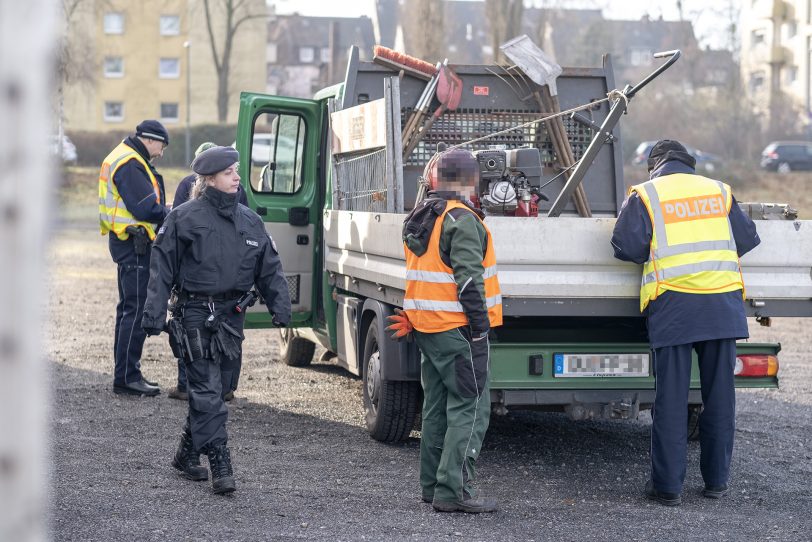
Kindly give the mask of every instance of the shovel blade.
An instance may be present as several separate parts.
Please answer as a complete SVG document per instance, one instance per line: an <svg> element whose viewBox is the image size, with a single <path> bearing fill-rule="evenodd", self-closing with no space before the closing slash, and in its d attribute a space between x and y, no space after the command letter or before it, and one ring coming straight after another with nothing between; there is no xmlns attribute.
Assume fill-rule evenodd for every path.
<svg viewBox="0 0 812 542"><path fill-rule="evenodd" d="M562 72L561 66L551 57L545 53L526 35L522 35L511 40L500 46L506 57L524 72L526 76L539 85L549 85L552 96L557 94L556 79Z"/></svg>
<svg viewBox="0 0 812 542"><path fill-rule="evenodd" d="M450 69L447 65L443 65L440 70L437 87L437 97L441 104L443 104L447 110L455 110L460 104L462 92L462 81L460 77Z"/></svg>

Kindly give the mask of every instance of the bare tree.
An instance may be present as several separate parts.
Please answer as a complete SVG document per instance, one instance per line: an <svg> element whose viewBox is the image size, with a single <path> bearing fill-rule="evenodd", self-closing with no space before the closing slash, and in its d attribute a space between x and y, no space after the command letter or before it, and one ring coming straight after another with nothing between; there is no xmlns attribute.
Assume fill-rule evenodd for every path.
<svg viewBox="0 0 812 542"><path fill-rule="evenodd" d="M231 68L231 59L235 38L241 26L248 20L267 17L267 11L261 11L265 6L264 2L253 2L249 0L203 0L205 18L211 51L217 75L217 106L219 122L226 122L228 116L229 94L228 86ZM215 31L216 24L221 23L220 32Z"/></svg>
<svg viewBox="0 0 812 542"><path fill-rule="evenodd" d="M448 56L445 41L444 23L445 15L445 3L434 0L406 0L401 7L401 18L405 35L406 53L426 60L433 63Z"/></svg>
<svg viewBox="0 0 812 542"><path fill-rule="evenodd" d="M486 17L490 25L493 53L493 59L495 63L501 63L506 60L499 46L521 33L521 23L523 11L523 4L522 0L485 0Z"/></svg>

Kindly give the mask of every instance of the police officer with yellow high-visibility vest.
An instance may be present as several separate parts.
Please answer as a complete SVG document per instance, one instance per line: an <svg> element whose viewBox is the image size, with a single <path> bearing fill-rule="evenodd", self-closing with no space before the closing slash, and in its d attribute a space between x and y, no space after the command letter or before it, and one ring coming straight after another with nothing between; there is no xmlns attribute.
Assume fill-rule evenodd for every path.
<svg viewBox="0 0 812 542"><path fill-rule="evenodd" d="M403 235L407 272L403 314L392 318L397 322L389 328L401 335L414 329L413 335L422 354L421 379L424 395L420 465L420 478L423 501L432 503L436 511L478 513L496 511L495 501L478 497L473 487L474 467L488 426L490 413L489 376L489 329L502 324L502 307L492 237L479 214L467 201L473 195L479 179L478 163L471 153L463 150L452 150L435 157L427 168L433 190L408 216L404 224Z"/></svg>
<svg viewBox="0 0 812 542"><path fill-rule="evenodd" d="M109 249L113 260L118 266L118 278L119 301L116 312L114 343L115 366L113 388L114 393L144 396L154 396L161 392L156 384L145 380L141 372L140 360L146 336L141 323L149 276L151 246L158 228L170 211L166 204L163 179L150 162L161 155L169 142L169 136L163 125L155 120L146 120L139 124L134 135L125 139L113 149L103 161L99 177L99 206L101 235L109 234Z"/></svg>
<svg viewBox="0 0 812 542"><path fill-rule="evenodd" d="M745 293L739 257L756 247L760 242L754 223L738 206L728 184L695 174L695 160L680 142L662 139L652 148L648 161L650 181L632 187L619 216L611 239L616 259L643 264L640 298L641 311L646 315L656 381L656 389L651 440L651 476L645 487L645 496L668 506L679 506L686 470L688 395L693 350L697 352L704 409L699 419L700 467L704 483L703 495L708 498L720 498L727 493L735 427L735 403L734 372L737 339L749 337L743 301Z"/></svg>

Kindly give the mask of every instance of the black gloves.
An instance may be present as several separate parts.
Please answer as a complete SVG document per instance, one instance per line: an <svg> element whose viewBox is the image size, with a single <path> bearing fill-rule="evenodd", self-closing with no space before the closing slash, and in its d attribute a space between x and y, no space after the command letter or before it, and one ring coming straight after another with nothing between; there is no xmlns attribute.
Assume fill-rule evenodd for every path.
<svg viewBox="0 0 812 542"><path fill-rule="evenodd" d="M288 322L282 322L278 320L276 316L272 316L272 322L273 326L279 328L283 328L287 326Z"/></svg>
<svg viewBox="0 0 812 542"><path fill-rule="evenodd" d="M163 332L163 328L144 327L144 331L146 332L147 336L156 336Z"/></svg>

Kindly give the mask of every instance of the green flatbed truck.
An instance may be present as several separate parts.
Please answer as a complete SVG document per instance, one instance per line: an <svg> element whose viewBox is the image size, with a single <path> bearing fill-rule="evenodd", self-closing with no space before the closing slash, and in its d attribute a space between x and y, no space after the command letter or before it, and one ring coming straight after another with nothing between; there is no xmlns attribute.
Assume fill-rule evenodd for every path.
<svg viewBox="0 0 812 542"><path fill-rule="evenodd" d="M552 199L566 189L546 125L527 123L541 116L536 102L525 100L516 73L499 66L452 66L464 83L461 104L437 119L411 154L403 157L400 132L416 106L427 82L360 59L353 49L344 82L306 99L242 93L236 146L241 154L240 174L251 207L262 217L279 250L293 302L293 320L281 333L284 363L303 367L313 360L316 344L350 372L363 378L363 406L371 437L392 443L407 438L419 419L421 400L419 352L413 343L392 341L385 331L386 319L402 302L405 285L405 261L401 240L401 223L418 196L419 176L440 142L453 145L479 139L468 147L473 150L501 150L510 162L520 149L537 149L539 171L532 183ZM612 101L601 101L615 85L608 55L600 68L565 68L557 83L562 109L593 103L581 116L563 119L576 161L585 155L597 137L604 143L583 173L583 185L593 213L591 218L578 217L572 202L557 216L543 216L554 204L538 200L539 216L511 216L492 211L485 220L494 236L506 323L492 333L492 403L496 414L518 407L566 412L572 419L633 418L654 403L654 381L644 319L639 314L640 267L613 259L609 238L624 196L620 128L601 126L612 112ZM812 224L794 219L785 207L742 203L757 223L763 244L742 259L748 314L767 324L770 317L812 315ZM777 388L779 344L739 342L736 383L737 387ZM694 424L701 407L697 366L691 380L689 423ZM248 313L247 327L272 327L266 311L258 306ZM262 134L263 145L252 144L256 134Z"/></svg>

